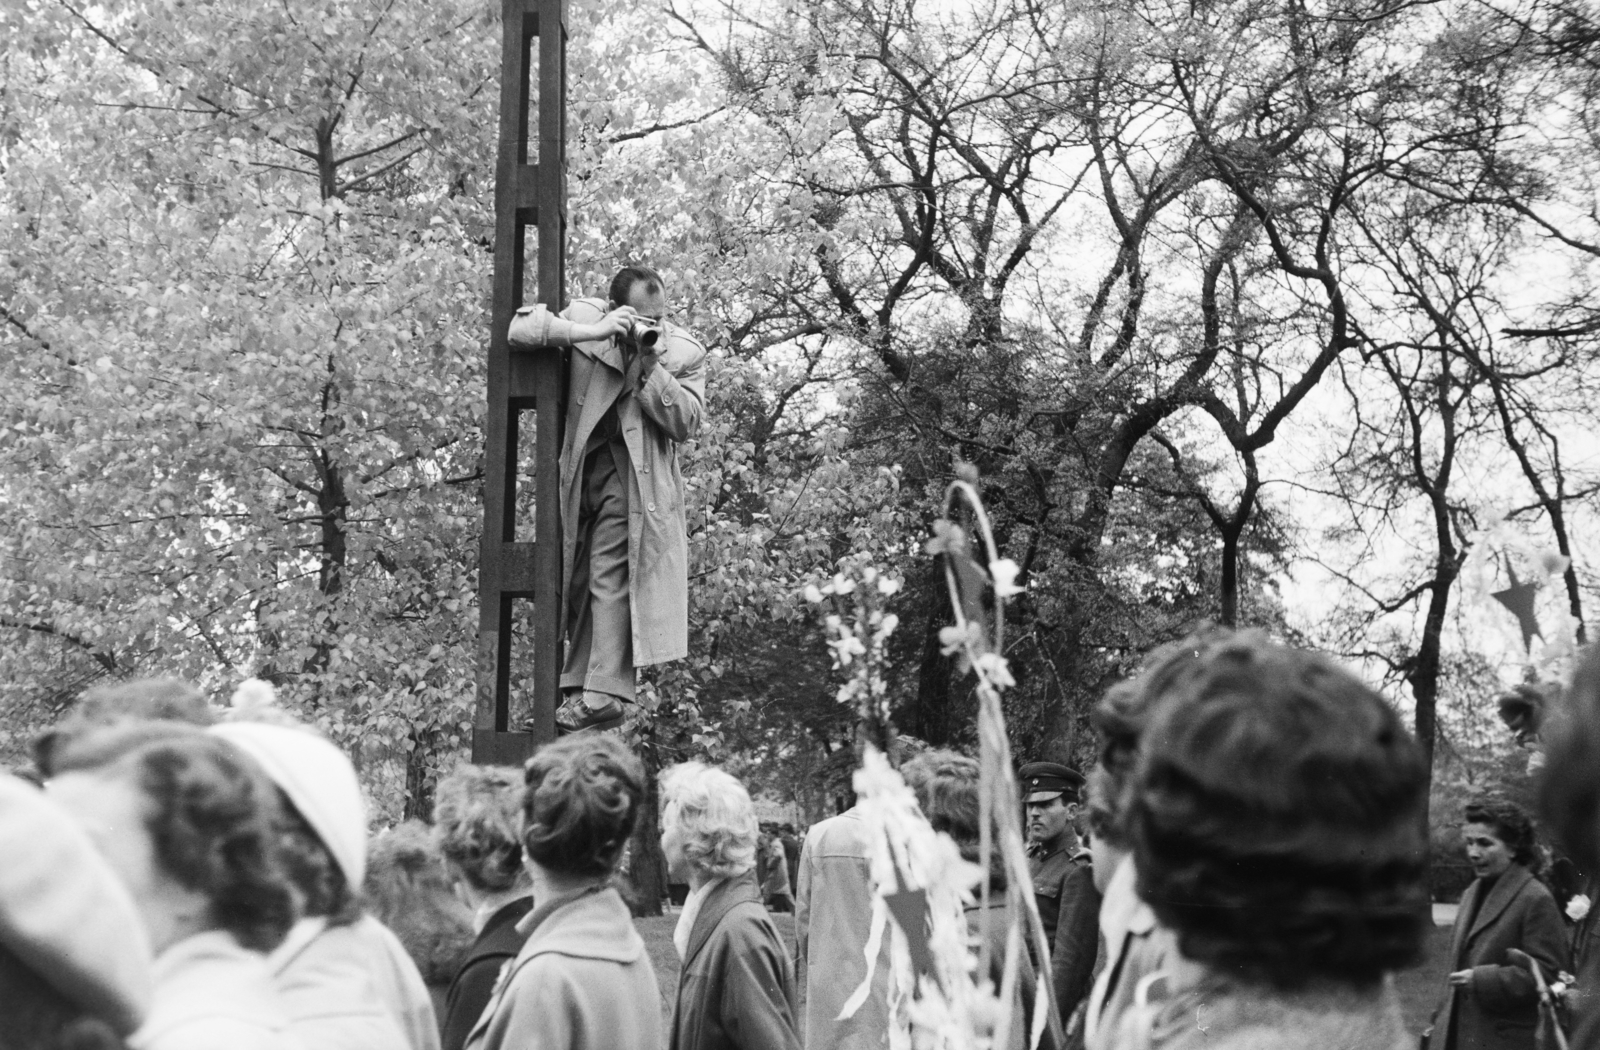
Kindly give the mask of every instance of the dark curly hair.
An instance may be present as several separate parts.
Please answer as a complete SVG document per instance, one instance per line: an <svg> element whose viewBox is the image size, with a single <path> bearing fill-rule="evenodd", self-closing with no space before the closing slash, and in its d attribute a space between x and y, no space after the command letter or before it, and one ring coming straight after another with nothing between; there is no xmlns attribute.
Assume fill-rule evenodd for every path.
<svg viewBox="0 0 1600 1050"><path fill-rule="evenodd" d="M948 834L958 847L964 860L974 863L984 863L979 854L981 841L980 766L978 760L947 750L925 752L902 767L902 775L917 795L920 808L934 830ZM1008 884L1003 857L997 848L988 859L988 882L991 893L1003 892Z"/></svg>
<svg viewBox="0 0 1600 1050"><path fill-rule="evenodd" d="M325 917L330 927L353 925L364 913L364 905L357 888L350 885L341 867L318 834L285 793L275 787L278 805L278 845L284 871L300 897L299 911L306 917Z"/></svg>
<svg viewBox="0 0 1600 1050"><path fill-rule="evenodd" d="M568 875L602 877L613 873L632 832L645 788L645 774L639 759L620 741L610 734L579 734L562 739L540 749L525 766L523 805L523 844L528 857L545 868Z"/></svg>
<svg viewBox="0 0 1600 1050"><path fill-rule="evenodd" d="M1279 646L1256 634L1241 634L1214 641L1165 671L1159 680L1160 697L1142 740L1128 811L1140 895L1177 935L1183 955L1248 981L1292 990L1319 976L1364 987L1419 958L1427 904L1423 814L1427 775L1420 750L1382 698L1349 673L1319 655Z"/></svg>
<svg viewBox="0 0 1600 1050"><path fill-rule="evenodd" d="M1087 814L1095 836L1126 850L1131 844L1126 823L1127 793L1138 759L1141 738L1159 700L1165 695L1170 681L1191 665L1205 645L1233 635L1229 629L1207 625L1177 641L1157 648L1148 654L1139 673L1112 686L1090 713L1090 721L1097 734L1099 748L1097 769L1089 774L1084 797L1091 801Z"/></svg>
<svg viewBox="0 0 1600 1050"><path fill-rule="evenodd" d="M483 892L503 892L516 886L524 878L520 807L522 779L517 770L508 767L461 765L437 783L434 807L434 832L443 856L455 865L472 887Z"/></svg>
<svg viewBox="0 0 1600 1050"><path fill-rule="evenodd" d="M915 794L922 812L934 829L949 834L952 839L975 838L979 835L980 814L978 790L981 769L977 760L949 750L931 750L917 756L904 764L900 770L902 777Z"/></svg>
<svg viewBox="0 0 1600 1050"><path fill-rule="evenodd" d="M1522 866L1537 874L1540 866L1536 829L1531 816L1523 807L1502 795L1491 793L1476 795L1466 803L1463 815L1463 824L1479 824L1490 828L1492 834L1509 848L1512 862Z"/></svg>
<svg viewBox="0 0 1600 1050"><path fill-rule="evenodd" d="M363 896L372 913L394 932L428 983L449 985L474 940L471 912L456 898L446 877L443 859L430 828L419 820L410 820L375 835L369 846Z"/></svg>
<svg viewBox="0 0 1600 1050"><path fill-rule="evenodd" d="M147 803L145 822L159 865L169 878L210 899L213 926L230 932L243 947L268 952L280 943L295 919L293 899L278 847L277 824L280 815L276 791L254 764L225 741L186 724L146 722L112 726L74 737L54 755L56 775L80 771L106 777L127 776L139 787Z"/></svg>
<svg viewBox="0 0 1600 1050"><path fill-rule="evenodd" d="M1574 675L1570 687L1559 694L1553 711L1548 714L1541 733L1546 743L1546 764L1539 782L1539 808L1551 831L1580 869L1590 872L1600 871L1600 646L1590 646Z"/></svg>

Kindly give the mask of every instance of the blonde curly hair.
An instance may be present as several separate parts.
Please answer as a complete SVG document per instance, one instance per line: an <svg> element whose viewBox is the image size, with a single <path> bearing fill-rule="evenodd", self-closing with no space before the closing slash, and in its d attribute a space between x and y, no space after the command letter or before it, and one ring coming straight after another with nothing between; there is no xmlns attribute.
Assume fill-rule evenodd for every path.
<svg viewBox="0 0 1600 1050"><path fill-rule="evenodd" d="M744 874L754 868L759 830L752 800L741 782L723 770L697 762L686 762L667 769L661 775L664 830L676 829L683 837L684 852L690 864L699 872L712 877L731 877Z"/></svg>

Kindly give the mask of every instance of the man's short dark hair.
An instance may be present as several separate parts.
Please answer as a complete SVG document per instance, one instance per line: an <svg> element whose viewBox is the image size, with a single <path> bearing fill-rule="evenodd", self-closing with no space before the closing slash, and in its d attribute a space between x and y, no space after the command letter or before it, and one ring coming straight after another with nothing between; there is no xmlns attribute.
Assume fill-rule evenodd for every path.
<svg viewBox="0 0 1600 1050"><path fill-rule="evenodd" d="M1317 977L1364 987L1417 960L1422 943L1427 903L1423 820L1428 777L1420 749L1382 697L1329 659L1245 633L1211 643L1170 670L1142 737L1128 809L1140 895L1176 934L1183 955L1251 983L1294 989Z"/></svg>
<svg viewBox="0 0 1600 1050"><path fill-rule="evenodd" d="M581 734L564 738L540 749L526 765L523 801L523 845L528 857L545 868L568 875L602 877L614 871L633 828L646 785L641 761L620 741L610 734Z"/></svg>
<svg viewBox="0 0 1600 1050"><path fill-rule="evenodd" d="M643 283L648 294L655 294L664 290L664 282L659 273L651 267L640 265L628 265L619 270L611 282L609 294L611 304L615 306L626 305L635 285Z"/></svg>

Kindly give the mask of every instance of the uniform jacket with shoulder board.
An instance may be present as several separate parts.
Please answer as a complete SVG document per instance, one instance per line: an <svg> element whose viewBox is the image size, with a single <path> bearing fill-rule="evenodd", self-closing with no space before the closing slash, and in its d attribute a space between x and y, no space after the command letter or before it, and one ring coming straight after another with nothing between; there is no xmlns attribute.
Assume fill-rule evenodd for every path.
<svg viewBox="0 0 1600 1050"><path fill-rule="evenodd" d="M1098 920L1102 897L1094 884L1092 865L1088 851L1068 846L1050 853L1039 861L1033 875L1033 889L1043 922L1051 940L1050 971L1060 1017L1064 1025L1089 992L1094 979L1100 936Z"/></svg>
<svg viewBox="0 0 1600 1050"><path fill-rule="evenodd" d="M1536 987L1531 972L1509 963L1507 952L1515 947L1531 955L1548 976L1569 966L1566 926L1548 889L1523 867L1514 863L1496 880L1468 929L1458 924L1453 936L1448 970L1472 969L1473 977L1466 987L1450 986L1436 1018L1430 1043L1431 1050L1447 1050L1453 1014L1455 1019L1453 1050L1533 1050L1538 1019ZM1470 915L1484 884L1477 879L1462 898L1460 916Z"/></svg>
<svg viewBox="0 0 1600 1050"><path fill-rule="evenodd" d="M760 892L753 871L723 881L708 892L690 932L674 1008L671 1050L800 1050L793 972L782 941L760 900Z"/></svg>
<svg viewBox="0 0 1600 1050"><path fill-rule="evenodd" d="M619 469L629 490L629 572L634 664L644 666L680 659L688 654L688 554L684 492L676 448L699 431L704 410L706 350L690 333L668 321L658 344L659 362L633 395L619 397L625 385L623 352L613 339L577 343L570 358L565 425L560 465L564 591L568 604L581 599L572 589L582 489L584 453L590 436L613 402L632 469ZM606 303L598 299L577 299L560 316L576 322L591 323L606 315Z"/></svg>

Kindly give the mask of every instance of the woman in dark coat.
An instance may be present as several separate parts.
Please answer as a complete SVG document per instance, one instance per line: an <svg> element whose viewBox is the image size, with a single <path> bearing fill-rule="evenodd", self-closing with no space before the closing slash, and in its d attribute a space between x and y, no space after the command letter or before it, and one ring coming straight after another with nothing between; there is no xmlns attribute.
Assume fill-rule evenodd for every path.
<svg viewBox="0 0 1600 1050"><path fill-rule="evenodd" d="M691 888L673 940L683 962L672 1019L671 1050L801 1050L796 1021L794 977L788 954L764 906L755 870L758 829L750 796L738 780L721 770L690 762L669 769L662 776L663 821L662 845L673 881L688 880Z"/></svg>
<svg viewBox="0 0 1600 1050"><path fill-rule="evenodd" d="M438 782L435 798L435 833L448 873L463 901L473 910L472 923L477 935L450 981L441 1023L441 1050L461 1050L489 1001L501 968L517 956L528 935L517 924L532 909L531 889L524 865L520 839L522 779L516 768L464 765Z"/></svg>
<svg viewBox="0 0 1600 1050"><path fill-rule="evenodd" d="M1506 799L1486 795L1467 805L1463 833L1467 854L1477 878L1464 894L1455 926L1446 998L1435 1025L1436 1044L1446 1050L1535 1050L1539 1008L1534 977L1529 970L1512 962L1507 953L1519 949L1537 962L1549 980L1570 966L1566 927L1549 890L1532 875L1536 860L1532 820L1522 808Z"/></svg>

